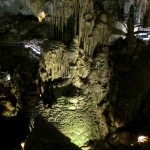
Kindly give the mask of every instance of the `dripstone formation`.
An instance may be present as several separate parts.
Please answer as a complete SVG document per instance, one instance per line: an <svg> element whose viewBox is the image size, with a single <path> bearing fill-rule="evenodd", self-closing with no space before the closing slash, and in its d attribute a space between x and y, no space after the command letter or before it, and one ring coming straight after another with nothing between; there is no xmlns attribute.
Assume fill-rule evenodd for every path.
<svg viewBox="0 0 150 150"><path fill-rule="evenodd" d="M0 149L5 150L18 150L22 149L27 150L98 150L102 149L107 150L149 149L150 133L149 127L150 123L149 111L150 113L149 78L149 50L150 46L149 39L150 31L148 27L149 23L149 0L131 0L65 0L0 0L0 95L0 132L3 138Z"/></svg>

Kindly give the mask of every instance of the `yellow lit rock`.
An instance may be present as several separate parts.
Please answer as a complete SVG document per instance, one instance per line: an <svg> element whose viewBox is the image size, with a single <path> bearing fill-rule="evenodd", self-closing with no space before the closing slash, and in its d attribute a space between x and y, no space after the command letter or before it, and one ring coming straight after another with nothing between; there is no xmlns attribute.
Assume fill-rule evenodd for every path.
<svg viewBox="0 0 150 150"><path fill-rule="evenodd" d="M43 11L41 12L39 12L37 16L37 17L40 23L43 19L44 19L46 15L45 14Z"/></svg>

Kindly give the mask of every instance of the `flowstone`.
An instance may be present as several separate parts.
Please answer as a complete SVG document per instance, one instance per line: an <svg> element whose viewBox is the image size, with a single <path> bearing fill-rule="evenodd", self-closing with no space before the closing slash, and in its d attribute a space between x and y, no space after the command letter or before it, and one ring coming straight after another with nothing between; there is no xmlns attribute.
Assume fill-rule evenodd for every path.
<svg viewBox="0 0 150 150"><path fill-rule="evenodd" d="M101 53L95 58L91 65L91 59L86 59L83 50L79 49L77 38L76 36L74 40L71 47L70 45L70 49L62 43L57 41L47 41L43 44L42 57L40 63L40 67L39 71L41 78L41 99L37 105L36 109L36 113L35 120L40 116L53 126L64 135L68 137L72 142L80 147L84 146L84 144L90 140L99 139L104 139L108 132L108 129L105 117L103 113L106 108L103 105L103 111L97 111L97 104L104 99L109 89L109 82L110 76L108 64L108 53ZM46 106L43 102L43 98L46 99ZM74 56L77 58L73 59L73 55L73 54L77 54ZM108 103L104 105L108 107ZM33 122L33 126L37 126Z"/></svg>

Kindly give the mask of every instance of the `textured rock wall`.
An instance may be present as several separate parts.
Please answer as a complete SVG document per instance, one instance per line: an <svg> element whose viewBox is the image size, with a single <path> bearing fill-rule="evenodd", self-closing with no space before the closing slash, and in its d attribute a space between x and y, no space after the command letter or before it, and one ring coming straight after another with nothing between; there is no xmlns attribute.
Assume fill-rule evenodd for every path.
<svg viewBox="0 0 150 150"><path fill-rule="evenodd" d="M127 45L124 43L118 47L118 51L113 54L111 58L113 69L112 81L111 86L112 93L111 98L112 103L114 107L115 115L118 120L116 120L116 124L117 122L121 125L124 121L124 123L134 119L142 116L145 109L146 105L143 104L148 101L149 101L147 96L149 92L149 82L147 82L149 77L147 75L149 71L148 70L148 65L149 63L148 58L149 56L148 47L144 42L140 41L137 40L135 45L136 47L133 51L129 53L128 50ZM118 115L118 109L120 113ZM121 44L121 41L118 43ZM127 42L126 40L123 42Z"/></svg>
<svg viewBox="0 0 150 150"><path fill-rule="evenodd" d="M109 90L110 71L108 64L108 48L103 49L99 49L99 54L92 60L86 58L83 50L79 48L78 38L76 37L70 47L69 52L65 45L59 42L55 41L49 41L45 42L42 46L43 50L40 69L39 68L41 79L41 99L38 103L36 107L36 111L35 116L33 119L34 120L40 116L46 120L50 124L56 128L63 134L68 137L72 142L80 147L90 140L99 139L104 139L108 133L109 129L107 123L104 113L109 104L108 102L102 102L102 104L98 106L99 103L104 100ZM32 122L32 126L36 128L36 123ZM67 76L64 76L65 69L67 69ZM52 68L52 64L57 66L55 72L55 68L56 67ZM64 65L63 60L68 59ZM76 54L76 59L71 55ZM29 136L29 140L33 138ZM59 57L61 55L62 61ZM33 141L37 144L35 140ZM63 68L57 67L59 66ZM31 147L34 145L30 145Z"/></svg>
<svg viewBox="0 0 150 150"><path fill-rule="evenodd" d="M113 10L109 12L107 7L104 7L104 3L91 0L77 1L58 0L56 1L30 1L32 0L24 1L15 1L15 0L10 2L6 1L0 1L0 7L3 8L5 7L9 9L1 9L1 14L2 14L1 18L5 18L3 14L7 13L9 15L16 15L20 14L25 15L31 15L37 18L39 22L43 21L45 23L45 27L38 29L34 27L38 27L42 25L33 24L28 28L35 30L35 34L40 31L37 30L43 30L45 33L42 34L42 38L46 38L58 40L63 42L68 45L72 42L74 35L79 35L79 44L84 50L86 55L91 56L93 55L94 50L97 45L108 45L108 37L109 39L112 23L108 20L111 20L110 15L114 16L116 15L112 15ZM115 12L117 11L115 5L120 5L113 2L111 2L112 8ZM25 32L27 34L29 30L24 27L21 32L22 36ZM7 20L14 20L14 16L13 18L2 19L3 24ZM96 8L96 3L98 4Z"/></svg>
<svg viewBox="0 0 150 150"><path fill-rule="evenodd" d="M134 25L133 18L133 12L128 25L128 31L132 32L125 41L115 41L119 43L112 53L109 53L109 37L113 31L114 27L114 23L116 19L122 19L123 15L117 12L122 12L123 1L111 1L107 0L103 1L92 0L76 1L63 0L51 1L35 1L30 1L11 1L11 5L6 1L1 1L1 7L7 6L6 12L12 14L17 14L21 12L24 15L33 15L30 21L26 21L24 17L19 23L15 21L14 27L10 26L3 31L2 40L21 40L40 37L49 39L41 45L41 56L39 59L39 89L38 93L34 82L32 89L28 88L29 85L27 76L23 74L22 78L25 78L25 82L19 81L22 83L19 89L23 89L21 92L23 105L22 110L30 117L32 112L30 127L33 129L27 140L25 149L45 149L66 149L70 150L69 144L70 142L74 149L79 149L74 144L83 148L88 141L96 139L105 139L109 132L136 117L139 112L143 96L150 84L146 80L149 80L149 77L144 78L141 68L135 68L136 64L140 65L140 60L146 57L143 55L137 59L142 48L139 42L138 44L133 34ZM149 107L143 106L142 113L148 118ZM111 59L113 71L109 66L109 55ZM141 71L137 74L144 80L139 81L139 77L136 75L138 69ZM45 17L40 19L40 12L44 13ZM110 84L110 80L112 71L114 75ZM55 135L60 135L59 142ZM2 20L3 24L6 20L7 27L7 19ZM145 84L144 88L139 85ZM107 98L110 91L110 98ZM11 6L16 2L16 6ZM15 12L12 11L17 6ZM131 81L136 81L136 85ZM55 128L57 132L52 132ZM145 74L148 71L144 69ZM146 62L142 65L146 66ZM149 101L145 102L149 105ZM54 136L51 137L51 132Z"/></svg>

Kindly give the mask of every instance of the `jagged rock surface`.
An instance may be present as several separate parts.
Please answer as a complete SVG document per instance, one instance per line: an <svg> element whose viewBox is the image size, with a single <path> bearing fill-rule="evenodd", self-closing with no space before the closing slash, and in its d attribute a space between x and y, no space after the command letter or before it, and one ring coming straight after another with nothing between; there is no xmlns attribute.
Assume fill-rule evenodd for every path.
<svg viewBox="0 0 150 150"><path fill-rule="evenodd" d="M84 145L87 141L97 139L104 139L108 132L108 128L106 119L103 113L109 104L104 102L102 105L98 105L106 96L109 90L109 85L110 75L108 63L108 52L102 52L91 62L87 59L76 49L72 50L72 45L71 50L67 51L63 48L67 47L62 44L63 43L55 42L49 45L50 41L43 44L43 53L41 61L43 68L40 68L40 72L42 81L42 96L47 95L46 102L51 107L45 107L42 101L39 101L36 107L36 112L35 121L40 116L44 118L47 122L59 130L63 134L71 139L71 141L80 147ZM59 58L59 65L64 66L64 69L68 69L68 77L61 75L63 75L62 71L60 67L56 67L57 71L55 75L59 74L59 76L54 76L52 79L53 69L50 63L46 63L47 59L44 58L50 58L52 59L48 62L53 61L53 65L58 64L57 59L61 55L62 60ZM77 50L78 52L76 61L71 62L72 59L67 59L69 60L64 62L68 65L63 65L64 59L69 58L70 54L75 52ZM45 93L50 90L53 96L47 97L49 96ZM63 57L61 47L65 52L66 57ZM31 136L32 142L37 142L32 139L32 134ZM33 121L33 125L36 129L36 123L35 125ZM55 57L51 58L53 54ZM46 73L46 76L42 75ZM51 69L51 74L49 73ZM34 145L30 145L31 147ZM29 140L30 142L30 135Z"/></svg>
<svg viewBox="0 0 150 150"><path fill-rule="evenodd" d="M2 115L9 118L16 116L18 112L23 112L27 119L31 119L30 124L31 133L28 137L26 144L25 149L45 149L66 149L99 149L99 147L105 149L128 149L133 142L137 142L137 135L148 132L149 118L149 81L149 77L145 76L149 71L149 57L148 46L134 38L134 31L133 12L128 16L130 6L133 4L133 0L126 2L120 0L116 1L104 0L106 1L94 0L56 0L41 1L33 0L17 0L8 1L0 0L0 7L1 16L0 31L1 35L0 52L1 57L0 62L5 70L10 70L13 77L13 88L10 90L16 99L17 104L13 106L10 100L1 103L6 110ZM36 57L39 62L39 66L35 64L35 70L30 61L36 59L31 55L30 50L19 47L22 42L35 38L49 39L41 46L41 56ZM127 35L126 40L120 39L114 42L115 48L109 51L109 36L113 33ZM127 34L121 31L120 25L117 30L115 24L118 19L121 22L128 19ZM119 131L114 134L116 139L108 140L111 133L122 126L124 131ZM16 68L20 61L24 69L18 70ZM145 9L148 5L146 0L141 3ZM135 128L134 134L127 130ZM39 71L39 76L34 74L34 70ZM136 149L139 145L136 143L132 149ZM145 17L149 18L149 14L145 11ZM126 132L123 125L127 123ZM138 129L133 125L139 124ZM6 42L10 45L1 45ZM137 2L138 7L141 1ZM4 16L4 12L8 17ZM13 64L10 68L9 64ZM75 146L74 143L80 146Z"/></svg>

